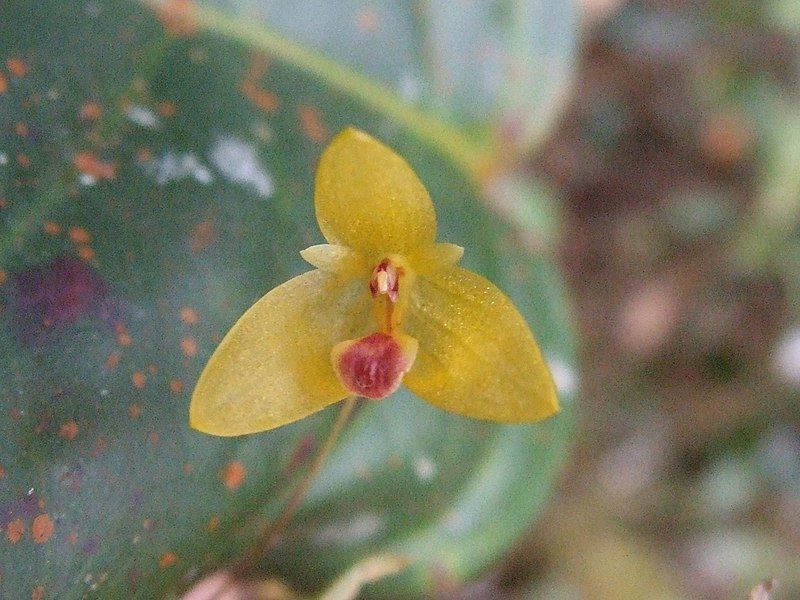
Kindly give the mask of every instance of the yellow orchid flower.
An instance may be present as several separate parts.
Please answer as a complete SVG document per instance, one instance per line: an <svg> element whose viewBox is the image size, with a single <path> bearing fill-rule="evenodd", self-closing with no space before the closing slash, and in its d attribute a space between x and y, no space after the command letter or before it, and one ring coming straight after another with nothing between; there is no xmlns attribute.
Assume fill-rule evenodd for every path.
<svg viewBox="0 0 800 600"><path fill-rule="evenodd" d="M348 397L385 398L403 383L418 396L439 408L470 417L507 423L534 422L559 411L554 383L528 325L507 297L488 280L456 265L464 250L453 244L435 242L436 218L429 194L404 159L364 132L348 128L336 136L321 156L315 183L315 210L320 229L329 243L306 248L300 255L315 268L273 289L248 309L222 340L199 378L190 406L190 425L200 431L225 437L265 431L295 421Z"/></svg>

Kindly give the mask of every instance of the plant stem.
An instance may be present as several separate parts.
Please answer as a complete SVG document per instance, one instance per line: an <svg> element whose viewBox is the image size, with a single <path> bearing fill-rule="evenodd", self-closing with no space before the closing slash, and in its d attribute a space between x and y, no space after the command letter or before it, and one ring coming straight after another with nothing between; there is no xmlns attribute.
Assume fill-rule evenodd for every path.
<svg viewBox="0 0 800 600"><path fill-rule="evenodd" d="M287 503L277 518L262 537L263 542L257 543L239 563L233 570L234 575L240 576L245 574L259 558L263 556L277 544L287 525L298 509L319 472L325 464L350 417L356 404L356 396L344 399L337 417L323 445L314 458L312 463L297 485Z"/></svg>

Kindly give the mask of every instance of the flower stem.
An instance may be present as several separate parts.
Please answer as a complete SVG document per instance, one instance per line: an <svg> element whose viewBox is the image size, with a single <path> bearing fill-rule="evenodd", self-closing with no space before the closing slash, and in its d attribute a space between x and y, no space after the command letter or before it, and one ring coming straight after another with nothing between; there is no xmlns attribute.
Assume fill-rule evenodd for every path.
<svg viewBox="0 0 800 600"><path fill-rule="evenodd" d="M240 562L234 570L234 574L240 576L245 574L259 558L263 556L277 545L287 525L298 509L316 477L326 462L351 415L356 405L356 397L352 396L343 401L337 417L323 445L320 449L306 472L298 483L287 503L277 518L262 537L262 541L256 544Z"/></svg>

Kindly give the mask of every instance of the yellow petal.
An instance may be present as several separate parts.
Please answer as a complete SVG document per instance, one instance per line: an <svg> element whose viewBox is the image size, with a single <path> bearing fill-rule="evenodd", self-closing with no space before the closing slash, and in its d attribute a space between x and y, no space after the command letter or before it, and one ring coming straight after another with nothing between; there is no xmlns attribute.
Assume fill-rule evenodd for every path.
<svg viewBox="0 0 800 600"><path fill-rule="evenodd" d="M405 161L390 149L365 133L351 128L336 136L321 156L315 181L315 209L321 232L330 243L347 246L365 255L385 252L406 254L420 246L433 244L435 238L436 226L434 208L425 188Z"/></svg>
<svg viewBox="0 0 800 600"><path fill-rule="evenodd" d="M558 412L558 402L552 378L527 323L507 297L489 281L467 270L454 266L435 274L418 277L416 292L412 297L405 323L406 332L417 339L419 344L416 362L403 381L417 395L440 408L469 417L509 423L537 421Z"/></svg>
<svg viewBox="0 0 800 600"><path fill-rule="evenodd" d="M409 256L409 260L413 266L415 272L422 274L428 274L436 272L456 264L460 260L464 253L464 248L455 244L447 243L437 243L429 247L421 247Z"/></svg>
<svg viewBox="0 0 800 600"><path fill-rule="evenodd" d="M328 244L321 244L306 248L300 252L301 257L310 264L325 272L334 273L347 278L360 275L364 277L368 277L370 267L363 256L348 247Z"/></svg>
<svg viewBox="0 0 800 600"><path fill-rule="evenodd" d="M190 409L190 425L199 431L222 436L232 436L268 430L300 419L350 395L335 377L329 353L337 342L366 334L371 326L370 298L363 281L353 280L345 283L333 275L315 270L294 278L269 292L248 310L225 336L202 373L193 394Z"/></svg>

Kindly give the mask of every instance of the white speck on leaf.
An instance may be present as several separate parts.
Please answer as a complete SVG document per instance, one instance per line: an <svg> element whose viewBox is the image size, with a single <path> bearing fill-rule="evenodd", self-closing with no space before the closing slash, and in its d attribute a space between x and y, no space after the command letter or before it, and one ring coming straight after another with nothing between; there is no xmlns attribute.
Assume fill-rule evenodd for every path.
<svg viewBox="0 0 800 600"><path fill-rule="evenodd" d="M0 166L3 166L7 164L8 162L8 158L7 154L3 153L0 153Z"/></svg>
<svg viewBox="0 0 800 600"><path fill-rule="evenodd" d="M409 73L405 73L398 79L397 88L398 92L402 99L408 102L413 103L418 102L421 94L421 88L419 80Z"/></svg>
<svg viewBox="0 0 800 600"><path fill-rule="evenodd" d="M563 394L570 395L576 392L578 387L578 378L573 368L561 359L555 358L551 358L548 362L553 379L559 392Z"/></svg>
<svg viewBox="0 0 800 600"><path fill-rule="evenodd" d="M373 513L361 513L345 521L333 523L321 528L314 537L316 542L321 545L330 545L335 543L351 545L364 542L381 532L386 526L383 518Z"/></svg>
<svg viewBox="0 0 800 600"><path fill-rule="evenodd" d="M420 456L415 459L413 463L414 470L419 479L426 482L430 481L436 477L438 469L435 463L427 456Z"/></svg>
<svg viewBox="0 0 800 600"><path fill-rule="evenodd" d="M99 16L101 12L101 7L99 3L95 0L91 0L84 5L84 10L87 15L92 18L95 18Z"/></svg>
<svg viewBox="0 0 800 600"><path fill-rule="evenodd" d="M233 137L220 137L215 142L210 152L211 161L227 179L233 182L250 187L263 197L268 197L274 192L274 185L271 177L264 169L260 161L255 146L244 141Z"/></svg>
<svg viewBox="0 0 800 600"><path fill-rule="evenodd" d="M79 177L80 184L84 186L90 187L95 185L97 181L95 177L87 173L82 173Z"/></svg>
<svg viewBox="0 0 800 600"><path fill-rule="evenodd" d="M163 185L173 182L191 178L202 184L208 184L213 182L213 177L208 167L201 163L197 156L192 153L181 153L166 151L158 158L148 161L144 166L145 172L155 179L156 183Z"/></svg>
<svg viewBox="0 0 800 600"><path fill-rule="evenodd" d="M252 124L251 130L253 135L262 142L269 142L273 137L273 132L268 123L264 121L258 121Z"/></svg>
<svg viewBox="0 0 800 600"><path fill-rule="evenodd" d="M152 129L157 128L160 124L160 119L153 111L145 107L138 105L133 105L127 108L125 113L129 120L143 127Z"/></svg>

